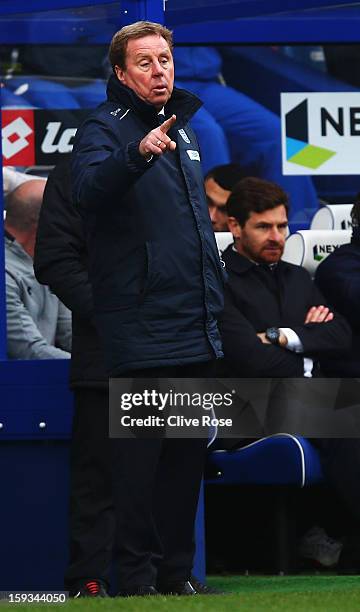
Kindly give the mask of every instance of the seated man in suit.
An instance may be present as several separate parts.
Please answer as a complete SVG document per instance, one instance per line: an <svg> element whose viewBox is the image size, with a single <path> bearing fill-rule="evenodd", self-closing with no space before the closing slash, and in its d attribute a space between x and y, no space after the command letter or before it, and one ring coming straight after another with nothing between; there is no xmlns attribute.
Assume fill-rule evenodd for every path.
<svg viewBox="0 0 360 612"><path fill-rule="evenodd" d="M234 189L227 203L229 228L234 236L234 245L229 246L222 255L228 276L223 317L220 325L228 376L248 377L291 378L296 383L295 378L319 376L318 359L322 357L351 347L351 331L345 319L330 309L305 269L282 261L288 218L288 197L278 185L259 179L250 177L241 180ZM358 484L360 476L360 443L359 439L326 437L313 440L319 450L325 474L329 482L344 500L358 524L360 517L360 496ZM293 394L289 396L287 405L292 409L298 398ZM348 548L346 546L339 560L345 566L349 561L346 557ZM273 433L276 429L277 415L271 414L267 417L272 423ZM315 401L311 409L316 412L318 407ZM327 379L326 387L331 386L332 381ZM358 557L355 562L358 570L360 565Z"/></svg>
<svg viewBox="0 0 360 612"><path fill-rule="evenodd" d="M288 198L284 191L276 184L257 178L248 177L241 180L234 189L227 202L228 226L234 237L234 245L229 246L223 254L223 258L229 278L224 311L221 324L226 360L232 372L237 376L272 377L311 377L317 373L319 356L325 354L348 349L351 343L351 332L344 318L333 313L325 304L325 300L304 268L281 261L284 248L288 222Z"/></svg>
<svg viewBox="0 0 360 612"><path fill-rule="evenodd" d="M360 195L359 192L351 212L353 227L351 242L340 246L321 262L316 271L315 281L327 299L350 323L353 333L352 349L348 354L336 359L329 360L326 364L326 371L335 376L360 377L360 322L359 317L360 295Z"/></svg>

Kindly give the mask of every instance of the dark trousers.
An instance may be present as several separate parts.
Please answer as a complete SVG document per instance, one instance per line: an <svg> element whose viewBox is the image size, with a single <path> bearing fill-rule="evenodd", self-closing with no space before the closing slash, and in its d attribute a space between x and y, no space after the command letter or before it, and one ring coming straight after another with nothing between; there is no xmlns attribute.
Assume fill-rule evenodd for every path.
<svg viewBox="0 0 360 612"><path fill-rule="evenodd" d="M108 393L97 389L80 389L75 392L75 409L71 461L70 522L70 562L64 581L68 588L84 578L100 578L108 582L113 547L115 543L120 589L188 579L192 569L194 550L194 524L206 453L207 439L169 439L165 438L127 439L109 439L108 408ZM208 363L185 366L156 368L127 372L122 376L127 378L196 377L213 376L213 363Z"/></svg>
<svg viewBox="0 0 360 612"><path fill-rule="evenodd" d="M360 517L360 438L317 438L311 440L319 451L322 464L327 481L335 490L339 496L344 502L354 519L358 522Z"/></svg>
<svg viewBox="0 0 360 612"><path fill-rule="evenodd" d="M117 521L117 553L119 564L119 583L121 588L135 587L142 584L153 585L175 581L185 581L190 577L194 553L194 526L201 482L206 455L207 439L132 438L134 439L112 439L113 457L113 482ZM123 378L142 378L146 387L146 379L173 377L183 378L210 377L214 372L213 362L129 371L123 374Z"/></svg>
<svg viewBox="0 0 360 612"><path fill-rule="evenodd" d="M70 462L70 532L69 563L65 576L65 586L70 589L77 581L89 578L97 578L109 582L115 530L115 516L113 508L111 469L111 452L108 431L108 411L109 401L107 389L87 388L79 388L75 390L75 401Z"/></svg>

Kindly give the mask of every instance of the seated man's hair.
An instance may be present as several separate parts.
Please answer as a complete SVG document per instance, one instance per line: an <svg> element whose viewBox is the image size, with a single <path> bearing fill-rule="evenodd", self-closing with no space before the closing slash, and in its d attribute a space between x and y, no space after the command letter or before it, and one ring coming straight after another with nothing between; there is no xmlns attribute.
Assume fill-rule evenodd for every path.
<svg viewBox="0 0 360 612"><path fill-rule="evenodd" d="M45 181L36 179L25 182L20 185L9 194L6 199L6 216L5 225L20 231L27 231L37 224L40 212L42 201L42 192Z"/></svg>
<svg viewBox="0 0 360 612"><path fill-rule="evenodd" d="M234 163L230 163L217 166L209 170L205 177L205 181L211 178L223 189L228 191L232 191L232 190L238 182L246 176L243 169L241 165Z"/></svg>
<svg viewBox="0 0 360 612"><path fill-rule="evenodd" d="M244 226L249 217L252 212L258 213L284 205L288 214L289 207L288 197L281 187L274 183L259 178L251 177L247 177L237 183L226 204L228 215L236 218L240 226Z"/></svg>

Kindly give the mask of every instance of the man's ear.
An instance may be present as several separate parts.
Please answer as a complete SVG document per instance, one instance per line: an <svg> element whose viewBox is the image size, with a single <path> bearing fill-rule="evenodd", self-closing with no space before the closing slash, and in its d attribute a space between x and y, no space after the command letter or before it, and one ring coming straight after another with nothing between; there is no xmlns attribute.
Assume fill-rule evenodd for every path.
<svg viewBox="0 0 360 612"><path fill-rule="evenodd" d="M240 238L241 236L241 227L239 223L235 217L229 216L227 220L228 226L231 233L233 234L234 238Z"/></svg>
<svg viewBox="0 0 360 612"><path fill-rule="evenodd" d="M117 65L115 65L115 73L119 81L121 81L124 85L125 81L125 75L124 73L125 71Z"/></svg>

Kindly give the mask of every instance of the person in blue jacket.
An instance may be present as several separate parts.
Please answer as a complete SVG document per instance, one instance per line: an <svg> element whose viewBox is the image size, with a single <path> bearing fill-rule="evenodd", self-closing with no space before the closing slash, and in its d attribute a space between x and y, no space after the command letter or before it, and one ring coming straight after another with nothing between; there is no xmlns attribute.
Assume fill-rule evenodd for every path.
<svg viewBox="0 0 360 612"><path fill-rule="evenodd" d="M192 46L194 47L175 47L174 54L176 73L176 82L179 87L184 87L195 94L201 95L204 105L192 120L192 125L197 135L202 153L203 170L205 175L212 167L232 162L240 164L244 171L244 175L262 178L278 184L289 194L291 203L290 222L297 222L305 228L318 208L318 200L311 178L304 176L283 176L282 171L281 144L281 130L279 117L243 93L221 83L219 79L222 68L222 59L218 50L213 47Z"/></svg>
<svg viewBox="0 0 360 612"><path fill-rule="evenodd" d="M109 56L114 73L108 81L107 101L98 107L79 129L74 144L72 166L73 199L84 220L89 256L89 273L93 290L95 322L104 351L108 374L114 377L145 379L164 377L204 377L212 375L215 360L223 356L217 321L223 305L223 273L208 212L197 142L188 122L202 104L197 97L173 86L174 74L171 33L161 25L149 22L137 22L121 29L112 39ZM159 592L183 595L195 594L207 588L190 578L194 552L193 537L195 516L206 449L206 439L113 438L114 503L116 508L120 595L153 595Z"/></svg>

